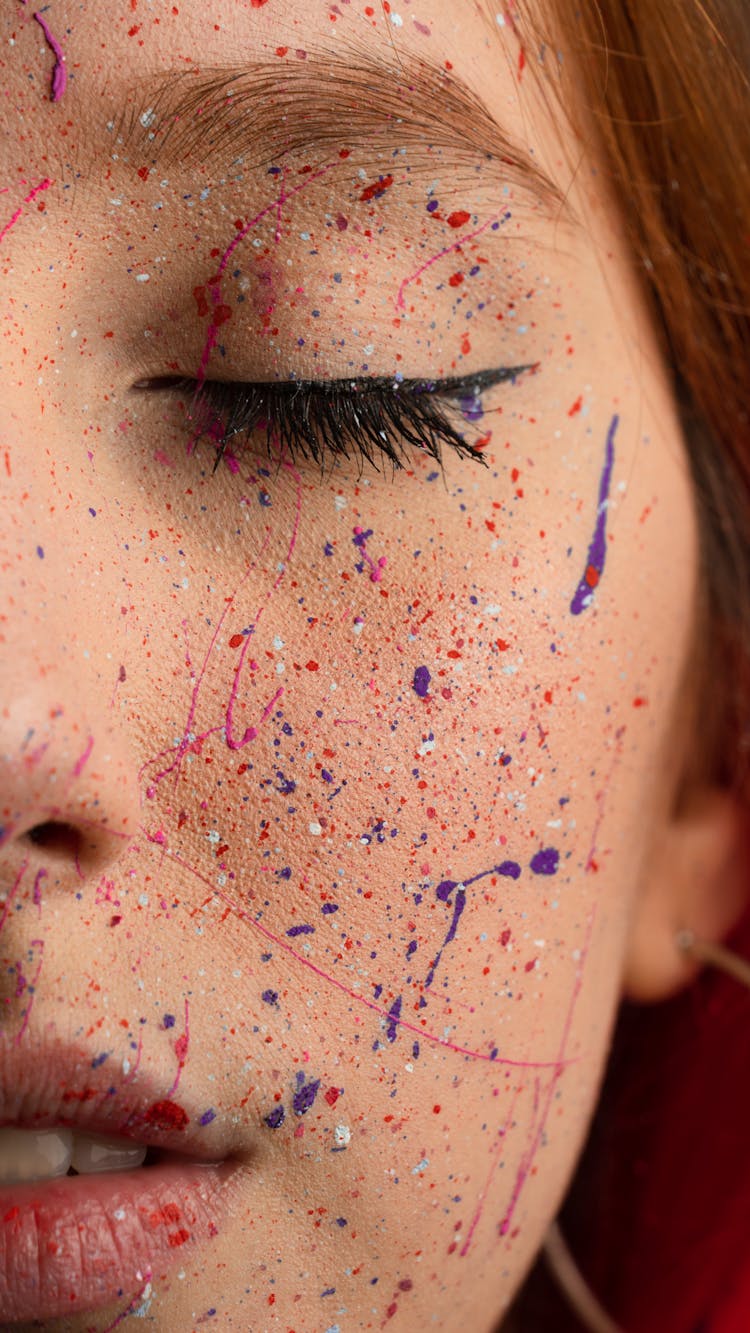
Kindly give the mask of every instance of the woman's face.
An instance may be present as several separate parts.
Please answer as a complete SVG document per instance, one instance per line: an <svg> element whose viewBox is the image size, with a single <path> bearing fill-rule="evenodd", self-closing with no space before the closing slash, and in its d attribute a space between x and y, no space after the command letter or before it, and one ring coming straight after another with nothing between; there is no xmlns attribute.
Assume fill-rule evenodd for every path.
<svg viewBox="0 0 750 1333"><path fill-rule="evenodd" d="M524 48L509 15L447 0L178 0L55 0L41 12L8 2L0 20L6 124L0 181L2 322L0 435L2 954L2 1121L26 1130L1 1142L0 1247L2 1314L52 1329L105 1331L135 1311L159 1329L493 1329L517 1290L570 1177L593 1104L618 995L633 907L677 775L667 742L692 625L697 559L690 487L676 420L602 180L540 92L537 47ZM244 414L214 382L287 381L341 380L333 401L313 389L260 405L269 430L217 446ZM103 1132L149 1146L146 1164L121 1174L84 1171ZM400 471L383 459L411 415L412 435L437 411L443 458L406 444ZM46 1150L65 1172L71 1144L82 1174L28 1184ZM322 467L299 448L305 420L329 438ZM456 431L473 441L480 458L459 455ZM380 398L349 384L380 377Z"/></svg>

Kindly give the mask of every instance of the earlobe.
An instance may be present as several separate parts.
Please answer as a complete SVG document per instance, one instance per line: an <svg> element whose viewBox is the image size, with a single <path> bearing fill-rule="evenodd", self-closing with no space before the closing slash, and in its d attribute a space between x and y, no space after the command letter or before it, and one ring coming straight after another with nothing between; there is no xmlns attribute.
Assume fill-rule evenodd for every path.
<svg viewBox="0 0 750 1333"><path fill-rule="evenodd" d="M713 787L696 791L677 813L664 824L644 873L635 907L623 979L623 996L639 1002L653 1002L668 998L690 982L700 968L678 949L675 936L684 929L713 944L721 941L733 928L750 902L750 813L734 792Z"/></svg>

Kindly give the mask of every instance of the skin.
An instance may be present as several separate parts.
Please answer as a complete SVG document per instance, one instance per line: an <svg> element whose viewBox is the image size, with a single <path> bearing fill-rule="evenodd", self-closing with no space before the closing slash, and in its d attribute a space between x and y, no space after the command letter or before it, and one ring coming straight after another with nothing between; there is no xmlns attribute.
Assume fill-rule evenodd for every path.
<svg viewBox="0 0 750 1333"><path fill-rule="evenodd" d="M203 4L56 3L46 18L67 49L68 87L59 103L49 101L51 51L22 5L5 5L0 23L4 100L18 132L2 140L0 227L22 208L2 242L0 806L11 830L0 848L3 885L13 884L23 862L47 872L39 905L28 872L1 937L4 1046L52 1033L119 1068L141 1038L140 1065L168 1094L179 1062L182 1094L216 1112L207 1142L236 1161L233 1209L214 1240L152 1276L147 1317L158 1330L190 1330L209 1308L219 1329L496 1329L522 1281L571 1176L597 1096L641 887L675 787L673 725L692 626L698 560L692 500L677 419L603 184L519 69L517 38L470 6L415 0L399 26L354 0L332 26L328 3L276 0L257 9L230 2ZM198 375L208 327L193 296L245 220L275 200L266 168L215 177L195 164L141 179L142 158L116 161L107 122L132 78L158 66L272 55L278 47L330 47L335 40L395 59L399 50L452 65L547 170L571 203L570 222L513 184L505 197L490 174L405 170L386 199L363 202L357 155L298 195L236 250L222 378L464 375L503 365L537 368L483 396L486 467L447 455L443 472L412 451L404 471L269 459L251 443L214 474L210 441L193 450L179 394L135 386L167 374ZM426 212L432 186L443 216L465 208L479 224L509 207L513 219L433 264L399 307L400 284L458 236ZM608 437L613 441L603 569L589 606L571 614L595 534ZM138 1288L116 1306L43 1327L105 1330ZM17 980L38 961L44 945L33 1001ZM97 161L69 190L84 150ZM304 1114L293 1096L320 1081ZM325 224L339 210L350 219L346 233ZM466 904L448 941L461 883ZM28 835L47 822L46 846ZM29 730L41 756L28 762Z"/></svg>

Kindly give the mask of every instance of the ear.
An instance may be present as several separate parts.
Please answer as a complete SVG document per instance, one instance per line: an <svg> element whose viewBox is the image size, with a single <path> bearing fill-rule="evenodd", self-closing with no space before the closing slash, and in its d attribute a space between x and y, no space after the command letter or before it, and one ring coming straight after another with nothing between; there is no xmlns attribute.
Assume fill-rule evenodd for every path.
<svg viewBox="0 0 750 1333"><path fill-rule="evenodd" d="M655 842L636 902L623 979L623 993L627 998L644 1002L666 999L693 980L701 966L680 953L675 938L680 930L689 930L698 938L711 943L720 942L734 927L750 903L750 813L734 792L713 787L693 791L681 809L666 820Z"/></svg>

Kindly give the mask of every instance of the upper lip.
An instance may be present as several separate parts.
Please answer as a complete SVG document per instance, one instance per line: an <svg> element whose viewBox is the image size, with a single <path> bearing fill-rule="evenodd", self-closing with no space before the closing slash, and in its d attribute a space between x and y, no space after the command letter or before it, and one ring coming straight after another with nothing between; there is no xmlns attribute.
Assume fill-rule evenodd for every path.
<svg viewBox="0 0 750 1333"><path fill-rule="evenodd" d="M123 1074L115 1055L98 1064L98 1054L82 1045L53 1041L28 1029L18 1045L0 1034L0 1125L39 1130L63 1126L79 1133L126 1136L135 1142L202 1161L218 1162L234 1154L238 1144L229 1141L222 1119L207 1102L201 1102L182 1069L179 1087L172 1093L176 1063L171 1059L171 1070L161 1078L147 1071Z"/></svg>

